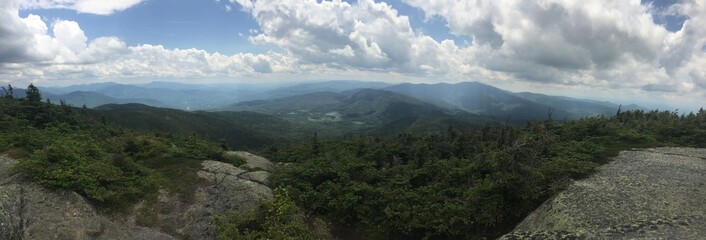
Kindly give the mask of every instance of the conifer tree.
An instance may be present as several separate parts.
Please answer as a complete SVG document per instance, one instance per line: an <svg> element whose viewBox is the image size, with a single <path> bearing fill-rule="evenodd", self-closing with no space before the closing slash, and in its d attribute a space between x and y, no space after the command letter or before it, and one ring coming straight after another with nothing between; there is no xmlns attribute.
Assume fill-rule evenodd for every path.
<svg viewBox="0 0 706 240"><path fill-rule="evenodd" d="M36 87L32 84L30 84L27 89L26 92L26 96L27 100L31 103L37 103L41 102L41 95L37 87Z"/></svg>

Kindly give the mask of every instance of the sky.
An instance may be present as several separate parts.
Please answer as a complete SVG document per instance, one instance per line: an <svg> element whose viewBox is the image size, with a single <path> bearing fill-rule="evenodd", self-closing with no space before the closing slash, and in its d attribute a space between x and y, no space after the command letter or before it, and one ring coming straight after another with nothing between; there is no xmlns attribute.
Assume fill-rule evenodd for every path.
<svg viewBox="0 0 706 240"><path fill-rule="evenodd" d="M534 0L381 0L120 0L0 0L0 84L59 86L97 82L140 83L154 81L171 81L189 83L243 83L288 82L336 79L419 83L478 81L513 91L529 91L558 95L693 109L705 105L706 93L706 0Z"/></svg>

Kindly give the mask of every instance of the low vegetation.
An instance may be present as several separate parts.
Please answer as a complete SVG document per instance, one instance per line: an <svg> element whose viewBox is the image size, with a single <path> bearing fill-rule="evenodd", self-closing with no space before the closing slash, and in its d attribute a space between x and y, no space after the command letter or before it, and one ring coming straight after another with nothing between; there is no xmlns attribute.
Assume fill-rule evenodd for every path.
<svg viewBox="0 0 706 240"><path fill-rule="evenodd" d="M300 208L295 205L286 189L278 188L274 190L274 196L272 200L262 201L260 209L254 209L245 213L241 213L233 211L223 216L217 216L215 220L219 233L218 240L232 240L279 239L331 239L331 237L325 223L317 219L310 219L305 216Z"/></svg>
<svg viewBox="0 0 706 240"><path fill-rule="evenodd" d="M267 153L271 159L292 164L277 170L271 178L275 186L288 189L293 200L308 213L322 217L334 223L334 229L352 229L364 238L373 239L472 239L486 237L496 237L508 231L541 203L576 179L585 177L619 151L635 147L666 146L683 146L706 147L706 111L702 110L695 114L680 115L675 112L645 111L619 112L613 117L601 116L560 123L550 121L530 123L523 127L503 126L489 126L479 129L460 132L452 130L430 135L414 135L404 134L387 138L362 136L333 141L321 141L314 139L309 143L286 149L270 149Z"/></svg>
<svg viewBox="0 0 706 240"><path fill-rule="evenodd" d="M95 120L89 116L89 109L76 108L63 104L55 105L41 101L41 96L36 87L29 85L26 98L17 99L5 94L0 101L0 152L7 152L20 160L14 169L22 173L24 177L50 188L73 190L96 203L109 207L125 204L153 196L159 187L174 191L185 190L184 185L174 183L195 181L196 175L184 172L199 164L202 159L212 159L234 162L243 160L225 158L223 149L218 145L190 136L186 137L166 134L144 133L107 125Z"/></svg>

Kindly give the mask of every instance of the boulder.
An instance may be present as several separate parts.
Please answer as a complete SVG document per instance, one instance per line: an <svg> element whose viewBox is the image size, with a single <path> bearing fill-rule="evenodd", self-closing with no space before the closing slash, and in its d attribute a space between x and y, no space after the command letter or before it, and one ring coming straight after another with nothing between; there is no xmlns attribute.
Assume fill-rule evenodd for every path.
<svg viewBox="0 0 706 240"><path fill-rule="evenodd" d="M266 185L269 184L268 178L270 173L265 171L255 171L251 172L247 172L240 175L240 178L258 183Z"/></svg>
<svg viewBox="0 0 706 240"><path fill-rule="evenodd" d="M702 239L706 234L706 206L703 202L706 196L706 150L689 148L657 148L643 150L623 151L612 162L602 166L596 174L574 183L567 189L546 202L528 216L510 233L500 239Z"/></svg>
<svg viewBox="0 0 706 240"><path fill-rule="evenodd" d="M16 161L5 156L0 156L0 240L31 239L143 239L147 240L188 239L215 239L217 233L212 217L225 214L230 210L244 212L259 207L260 200L272 198L272 190L266 185L269 172L257 169L272 169L273 165L267 159L247 153L239 152L249 159L247 167L241 168L226 163L206 160L202 162L202 169L195 173L204 180L196 184L196 189L192 196L186 197L160 190L149 214L149 222L144 222L144 216L138 217L146 206L145 202L138 203L125 213L104 214L98 211L82 196L72 191L52 190L22 179L11 170ZM150 228L137 225L152 226Z"/></svg>
<svg viewBox="0 0 706 240"><path fill-rule="evenodd" d="M68 191L54 191L30 182L24 181L16 175L12 173L11 168L16 161L5 156L0 156L0 239L12 240L17 239L96 239L172 239L172 237L149 228L132 226L119 226L101 215L86 199L74 192Z"/></svg>
<svg viewBox="0 0 706 240"><path fill-rule="evenodd" d="M247 170L238 168L226 163L211 161L205 161L202 163L203 169L196 174L201 177L207 180L209 185L197 189L195 204L188 208L189 221L181 231L191 239L214 239L217 233L213 221L213 217L217 215L222 215L231 210L243 212L257 208L261 200L272 198L272 190L268 187L259 182L252 181L241 176L248 174ZM263 171L262 175L264 182L269 175L269 173Z"/></svg>
<svg viewBox="0 0 706 240"><path fill-rule="evenodd" d="M226 153L229 154L235 155L241 157L245 159L247 163L240 167L242 167L250 169L259 169L267 171L272 171L274 167L274 164L267 159L244 151L232 151Z"/></svg>

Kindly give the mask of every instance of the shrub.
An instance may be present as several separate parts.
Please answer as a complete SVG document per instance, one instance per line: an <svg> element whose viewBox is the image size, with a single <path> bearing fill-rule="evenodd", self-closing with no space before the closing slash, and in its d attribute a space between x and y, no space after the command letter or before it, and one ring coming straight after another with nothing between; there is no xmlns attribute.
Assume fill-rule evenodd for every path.
<svg viewBox="0 0 706 240"><path fill-rule="evenodd" d="M274 196L272 200L267 200L262 202L260 208L241 213L233 211L224 216L218 216L214 218L219 232L218 239L222 240L251 239L299 239L303 240L316 239L331 239L325 226L320 220L314 220L312 224L307 223L307 219L299 208L295 205L286 189L276 188L274 191Z"/></svg>
<svg viewBox="0 0 706 240"><path fill-rule="evenodd" d="M138 199L154 189L154 182L150 176L150 171L146 168L133 162L129 159L112 156L91 141L79 140L72 138L64 138L56 140L53 144L34 152L29 159L23 159L19 161L15 168L24 174L22 175L47 187L73 190L96 202L113 205Z"/></svg>

